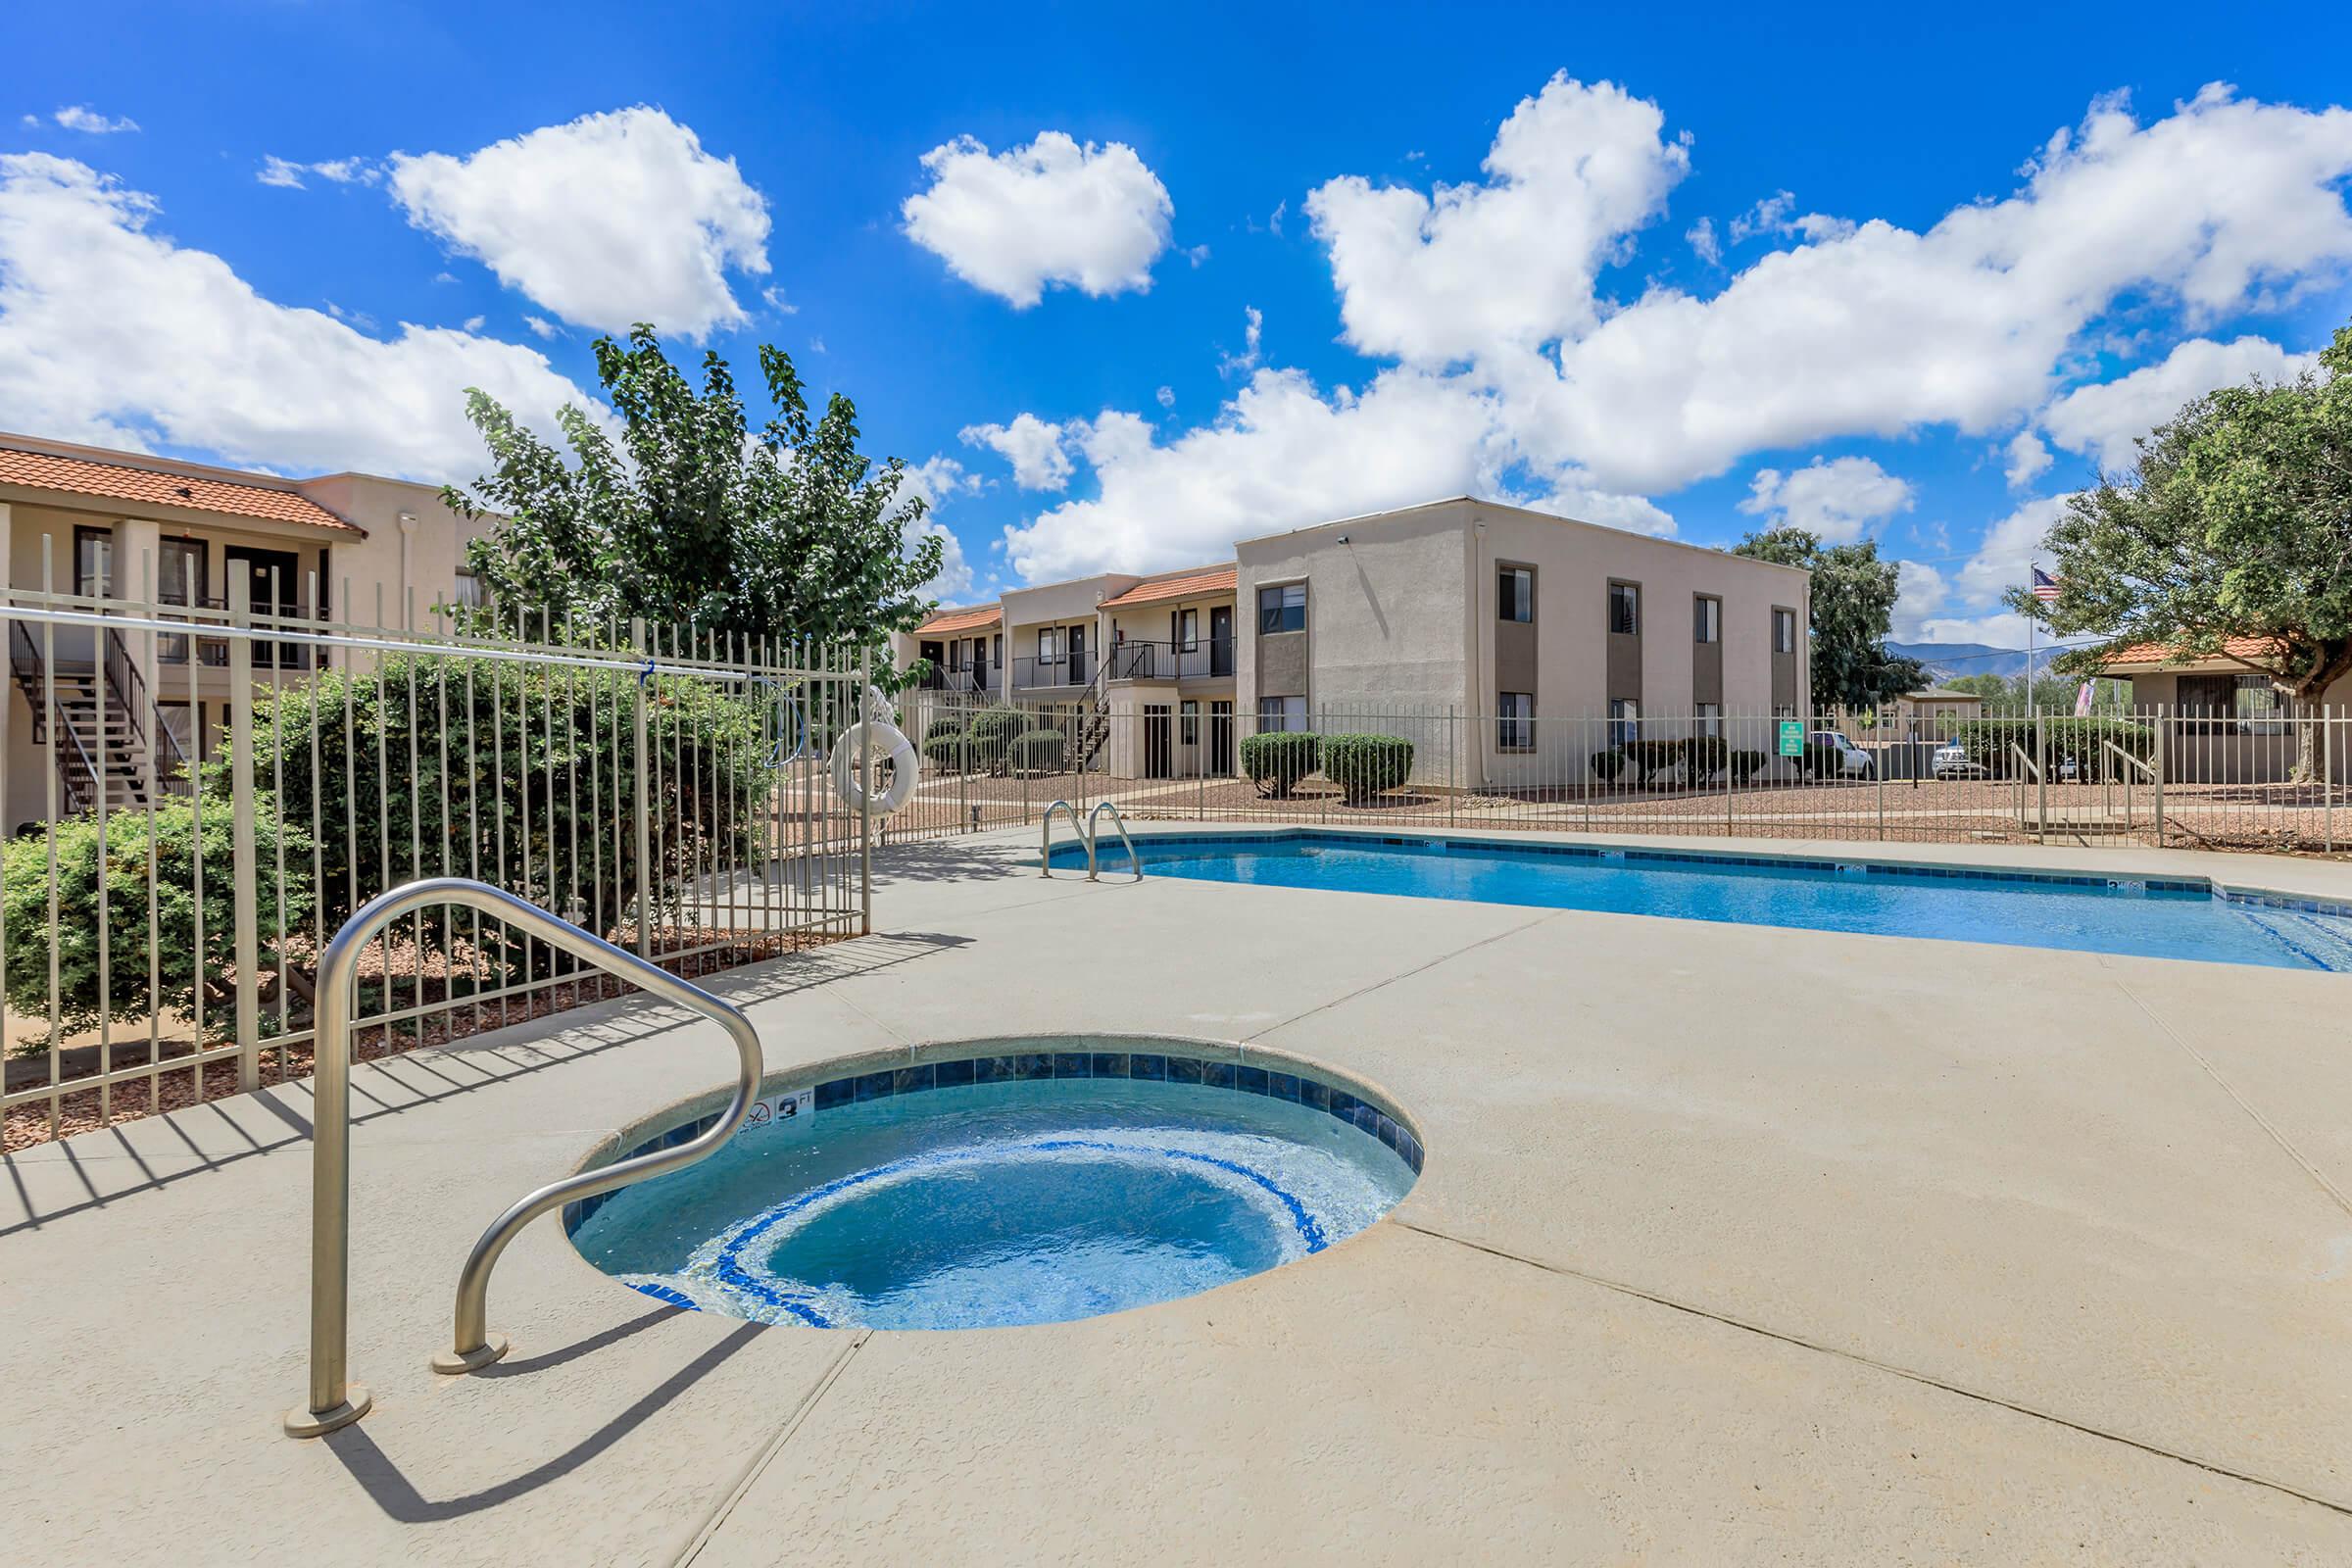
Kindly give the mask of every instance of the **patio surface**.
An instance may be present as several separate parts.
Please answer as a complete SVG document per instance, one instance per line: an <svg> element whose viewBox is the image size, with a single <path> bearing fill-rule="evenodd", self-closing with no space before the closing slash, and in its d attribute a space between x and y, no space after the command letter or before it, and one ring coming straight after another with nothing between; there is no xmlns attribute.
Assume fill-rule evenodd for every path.
<svg viewBox="0 0 2352 1568"><path fill-rule="evenodd" d="M0 1164L0 1441L12 1564L317 1563L1695 1562L2352 1562L2352 976L1186 881L1040 880L1024 833L902 846L877 856L876 935L718 978L761 1029L772 1070L910 1043L1017 1033L1152 1032L1249 1042L1325 1061L1380 1086L1418 1121L1428 1152L1421 1183L1386 1221L1320 1255L1200 1297L1077 1324L935 1334L768 1328L664 1307L595 1272L544 1219L510 1249L490 1303L515 1351L482 1376L432 1375L459 1265L478 1230L518 1194L571 1168L609 1132L728 1078L718 1031L643 1004L610 1004L356 1072L352 1368L377 1404L356 1428L298 1444L276 1426L304 1390L311 1100L301 1084L30 1150ZM1893 858L2218 875L2230 883L2352 899L2352 865L2171 852L1893 847Z"/></svg>

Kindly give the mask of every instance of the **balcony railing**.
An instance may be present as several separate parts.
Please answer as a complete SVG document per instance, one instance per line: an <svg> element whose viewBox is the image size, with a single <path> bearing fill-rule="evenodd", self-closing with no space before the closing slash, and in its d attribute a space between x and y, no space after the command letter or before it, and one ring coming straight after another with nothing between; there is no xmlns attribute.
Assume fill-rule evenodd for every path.
<svg viewBox="0 0 2352 1568"><path fill-rule="evenodd" d="M1095 656L1090 650L1048 659L1032 656L1017 657L1013 662L1012 689L1019 690L1087 685L1097 668Z"/></svg>
<svg viewBox="0 0 2352 1568"><path fill-rule="evenodd" d="M1001 673L984 664L963 668L946 668L933 663L917 684L918 689L965 694L984 694L1002 684Z"/></svg>
<svg viewBox="0 0 2352 1568"><path fill-rule="evenodd" d="M156 659L161 663L186 665L192 653L198 664L208 667L225 667L228 662L228 644L226 638L162 634L156 640ZM311 652L305 644L256 640L253 645L253 663L256 668L308 668ZM224 599L200 597L190 608L223 612L228 607ZM311 612L289 601L278 606L274 614L290 618L305 617ZM169 601L158 612L158 619L172 619L172 606L187 604L186 600ZM254 614L265 623L272 613L266 604L255 604ZM216 617L204 617L197 624L218 624Z"/></svg>
<svg viewBox="0 0 2352 1568"><path fill-rule="evenodd" d="M1230 677L1234 672L1234 653L1232 639L1200 639L1190 643L1129 639L1112 648L1110 678L1116 681L1185 679L1203 677Z"/></svg>

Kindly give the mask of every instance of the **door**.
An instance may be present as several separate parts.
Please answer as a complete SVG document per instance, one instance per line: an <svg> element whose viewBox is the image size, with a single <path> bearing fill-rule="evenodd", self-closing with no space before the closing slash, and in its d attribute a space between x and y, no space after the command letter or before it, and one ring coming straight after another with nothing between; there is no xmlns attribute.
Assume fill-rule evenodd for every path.
<svg viewBox="0 0 2352 1568"><path fill-rule="evenodd" d="M1171 709L1165 704L1144 706L1144 736L1145 742L1144 776L1149 779L1164 779L1171 776Z"/></svg>
<svg viewBox="0 0 2352 1568"><path fill-rule="evenodd" d="M224 562L231 583L242 577L248 584L250 608L257 616L294 616L299 612L300 560L294 553L232 545L224 550ZM295 667L301 661L301 646L255 639L253 661L257 668L277 665Z"/></svg>
<svg viewBox="0 0 2352 1568"><path fill-rule="evenodd" d="M1230 701L1212 701L1209 707L1207 772L1212 776L1231 776L1234 770L1234 704Z"/></svg>
<svg viewBox="0 0 2352 1568"><path fill-rule="evenodd" d="M1230 676L1234 673L1233 657L1233 609L1229 605L1211 608L1209 614L1210 660L1210 676ZM1225 708L1230 715L1231 704L1224 704Z"/></svg>
<svg viewBox="0 0 2352 1568"><path fill-rule="evenodd" d="M1067 629L1067 665L1065 677L1069 684L1082 685L1088 680L1089 674L1086 663L1086 634L1083 625L1073 625Z"/></svg>

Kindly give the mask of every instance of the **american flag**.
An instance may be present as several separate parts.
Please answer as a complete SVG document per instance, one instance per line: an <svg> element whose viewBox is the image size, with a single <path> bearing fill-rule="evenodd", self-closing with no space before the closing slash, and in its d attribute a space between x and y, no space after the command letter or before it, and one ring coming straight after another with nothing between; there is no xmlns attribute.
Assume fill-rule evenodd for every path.
<svg viewBox="0 0 2352 1568"><path fill-rule="evenodd" d="M2031 587L2034 598L2045 602L2055 602L2060 596L2060 586L2058 581L2036 566L2032 568L2032 580Z"/></svg>

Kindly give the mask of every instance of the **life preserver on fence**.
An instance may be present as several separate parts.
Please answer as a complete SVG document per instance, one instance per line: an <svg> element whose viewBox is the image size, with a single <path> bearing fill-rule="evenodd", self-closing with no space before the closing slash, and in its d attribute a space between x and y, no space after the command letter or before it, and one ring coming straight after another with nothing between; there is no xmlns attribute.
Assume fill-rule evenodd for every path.
<svg viewBox="0 0 2352 1568"><path fill-rule="evenodd" d="M877 687L867 686L863 721L847 729L835 740L831 771L833 786L840 799L854 811L867 808L865 781L860 775L860 761L869 756L875 761L887 760L890 765L890 782L872 799L872 809L888 813L902 808L911 797L919 774L919 762L913 745L895 724L896 711Z"/></svg>

